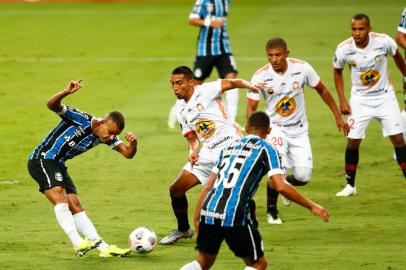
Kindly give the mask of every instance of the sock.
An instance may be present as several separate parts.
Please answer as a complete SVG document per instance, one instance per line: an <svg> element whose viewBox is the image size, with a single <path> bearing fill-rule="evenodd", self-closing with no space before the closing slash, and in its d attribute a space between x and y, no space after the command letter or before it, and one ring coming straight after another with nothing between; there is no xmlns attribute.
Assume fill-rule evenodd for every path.
<svg viewBox="0 0 406 270"><path fill-rule="evenodd" d="M85 212L86 211L82 211L73 215L74 220L77 230L90 240L94 241L101 238L92 222L87 216ZM109 246L106 242L102 241L102 242L98 247L99 250L102 251L106 250Z"/></svg>
<svg viewBox="0 0 406 270"><path fill-rule="evenodd" d="M402 171L405 178L406 178L406 146L402 146L404 147L395 148L396 158L399 165Z"/></svg>
<svg viewBox="0 0 406 270"><path fill-rule="evenodd" d="M198 262L196 261L192 261L194 262L191 262L187 264L180 268L180 270L202 270L202 268Z"/></svg>
<svg viewBox="0 0 406 270"><path fill-rule="evenodd" d="M80 236L76 229L74 220L72 214L69 209L68 203L58 203L54 206L54 210L56 217L56 218L60 226L64 231L70 239L74 247L75 247L79 246L82 241L84 241Z"/></svg>
<svg viewBox="0 0 406 270"><path fill-rule="evenodd" d="M267 213L269 213L272 208L276 209L277 207L277 202L279 193L275 190L269 187L269 185L267 185Z"/></svg>
<svg viewBox="0 0 406 270"><path fill-rule="evenodd" d="M187 231L190 227L188 219L188 215L187 210L188 212L188 203L187 199L185 195L181 196L183 197L177 198L171 196L172 207L178 223L178 230L183 232Z"/></svg>
<svg viewBox="0 0 406 270"><path fill-rule="evenodd" d="M350 149L346 148L345 155L345 176L348 184L352 186L353 188L355 185L355 177L358 163L359 159L359 150L357 149Z"/></svg>
<svg viewBox="0 0 406 270"><path fill-rule="evenodd" d="M293 175L289 175L286 177L286 181L290 183L293 186L302 186L307 184L307 182L303 182L296 179L295 178Z"/></svg>
<svg viewBox="0 0 406 270"><path fill-rule="evenodd" d="M257 269L249 266L247 266L243 269L246 270L255 270Z"/></svg>
<svg viewBox="0 0 406 270"><path fill-rule="evenodd" d="M237 114L238 107L239 93L238 88L230 90L229 89L226 93L226 99L225 101L226 105L226 109L232 122L236 122L235 121Z"/></svg>

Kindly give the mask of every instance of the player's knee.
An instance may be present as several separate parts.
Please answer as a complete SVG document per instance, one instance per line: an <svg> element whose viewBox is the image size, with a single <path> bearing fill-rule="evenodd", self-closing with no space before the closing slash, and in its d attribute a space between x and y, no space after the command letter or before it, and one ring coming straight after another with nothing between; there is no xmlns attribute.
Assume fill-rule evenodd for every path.
<svg viewBox="0 0 406 270"><path fill-rule="evenodd" d="M266 260L264 256L263 255L260 259L250 266L246 266L244 270L262 270L266 269L267 265L267 264Z"/></svg>
<svg viewBox="0 0 406 270"><path fill-rule="evenodd" d="M310 180L312 175L312 170L311 168L301 167L294 167L293 170L293 175L296 180L300 181L302 185L306 185Z"/></svg>
<svg viewBox="0 0 406 270"><path fill-rule="evenodd" d="M179 187L176 183L176 182L172 184L171 185L169 189L170 195L172 197L178 198L181 197L185 195L185 191L180 188Z"/></svg>
<svg viewBox="0 0 406 270"><path fill-rule="evenodd" d="M69 208L72 213L72 214L76 214L80 212L84 211L84 209L80 203L79 201L73 202L70 201L69 204Z"/></svg>

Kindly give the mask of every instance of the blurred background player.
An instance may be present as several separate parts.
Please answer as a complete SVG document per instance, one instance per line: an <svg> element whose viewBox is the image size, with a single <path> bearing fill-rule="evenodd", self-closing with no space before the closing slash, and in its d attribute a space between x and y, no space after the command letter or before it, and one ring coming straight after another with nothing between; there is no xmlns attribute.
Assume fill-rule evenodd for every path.
<svg viewBox="0 0 406 270"><path fill-rule="evenodd" d="M267 137L268 142L277 148L282 158L282 166L292 170L292 174L286 177L287 181L293 185L298 186L306 185L310 181L313 165L311 148L308 133L308 123L306 115L304 93L304 84L316 90L324 102L329 107L333 114L338 128L345 134L347 133L347 127L342 117L334 100L316 72L308 63L298 59L288 58L289 52L285 41L280 38L273 38L268 41L266 45L266 52L269 63L257 71L253 76L251 82L254 84L265 84L261 91L266 103L266 112L270 119L271 134ZM282 224L281 220L278 216L277 206L278 192L268 186L267 191L267 222L271 224ZM247 119L257 109L260 99L260 93L256 93L250 92L247 96L248 101L247 106Z"/></svg>
<svg viewBox="0 0 406 270"><path fill-rule="evenodd" d="M247 270L261 270L266 268L267 264L264 255L263 241L257 227L253 225L249 215L248 203L256 193L260 182L264 175L268 174L269 178L267 184L291 200L307 208L326 222L329 220L329 214L325 209L304 197L289 184L285 180L276 149L270 145L265 140L270 131L270 121L266 113L260 112L254 112L248 120L248 135L241 139L233 142L222 151L217 163L213 168L211 176L206 188L202 191L195 213L195 226L198 233L196 248L198 252L196 260L182 267L181 270L205 270L210 268L214 262L224 239L235 255L243 259Z"/></svg>
<svg viewBox="0 0 406 270"><path fill-rule="evenodd" d="M221 150L233 141L241 137L241 134L235 129L224 108L222 97L223 92L236 88L247 88L253 91L258 91L259 88L244 80L238 79L223 79L208 83L204 83L196 86L193 77L193 73L188 67L182 66L174 69L170 79L174 93L179 101L178 120L181 126L183 136L187 139L189 147L188 163L183 168L180 174L170 187L170 194L173 210L177 219L178 229L161 239L160 244L172 244L182 238L189 238L193 236L193 231L190 227L188 219L188 203L185 193L190 189L198 184L206 184L210 176L211 170L219 156ZM199 139L202 143L202 147L199 152Z"/></svg>
<svg viewBox="0 0 406 270"><path fill-rule="evenodd" d="M335 84L340 102L340 112L349 116L347 120L350 128L345 153L345 175L347 184L342 191L336 193L336 196L345 197L358 194L354 183L359 159L359 147L362 140L365 136L365 131L370 121L375 118L380 123L384 138L388 136L395 149L397 162L406 178L406 148L402 133L404 129L402 123L399 107L393 87L388 76L387 55L391 55L402 74L406 77L406 66L394 40L387 35L371 32L370 18L364 14L356 14L351 21L352 37L339 44L336 50L333 63ZM352 84L350 102L345 99L343 69L346 63L350 67L351 79Z"/></svg>
<svg viewBox="0 0 406 270"><path fill-rule="evenodd" d="M124 118L120 112L111 112L102 119L80 111L73 107L60 104L63 98L78 91L82 87L81 80L70 82L66 88L50 98L47 104L48 108L58 114L63 120L50 132L30 156L28 163L28 169L30 174L39 185L39 189L54 206L55 215L60 226L71 240L77 257L83 256L88 251L97 247L100 251L99 257L125 256L130 254L131 249L121 249L113 245L109 245L102 240L92 222L87 216L79 200L75 186L67 171L65 164L67 160L83 153L101 143L106 144L127 158L131 158L135 155L137 147L137 137L132 133L128 132L125 136L130 145L125 145L117 136L124 128ZM82 238L78 232L82 233L86 238Z"/></svg>
<svg viewBox="0 0 406 270"><path fill-rule="evenodd" d="M223 79L225 78L229 79L236 78L238 73L236 63L233 56L227 32L227 17L229 10L230 0L196 0L189 17L189 23L194 26L200 27L197 43L197 51L193 70L196 84L201 84L211 73L214 67L216 67L219 77ZM238 94L238 89L233 89L226 92L225 106L230 119L239 129L239 125L236 122L239 95ZM168 120L168 127L175 128L177 122L176 115L178 107L176 102L171 111Z"/></svg>

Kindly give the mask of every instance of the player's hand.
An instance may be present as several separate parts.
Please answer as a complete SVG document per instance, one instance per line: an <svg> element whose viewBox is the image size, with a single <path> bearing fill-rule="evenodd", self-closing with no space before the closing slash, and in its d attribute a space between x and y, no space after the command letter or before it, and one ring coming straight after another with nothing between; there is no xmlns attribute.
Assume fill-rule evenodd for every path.
<svg viewBox="0 0 406 270"><path fill-rule="evenodd" d="M72 94L81 88L83 85L81 84L82 80L83 79L78 79L80 80L72 81L65 87L64 91L69 94Z"/></svg>
<svg viewBox="0 0 406 270"><path fill-rule="evenodd" d="M324 222L328 222L330 217L330 216L326 209L323 207L315 203L313 203L313 205L310 210L311 210L311 212L320 217Z"/></svg>
<svg viewBox="0 0 406 270"><path fill-rule="evenodd" d="M258 93L267 86L266 85L265 83L261 83L253 85L254 84L249 83L249 86L247 88L252 92Z"/></svg>
<svg viewBox="0 0 406 270"><path fill-rule="evenodd" d="M212 19L210 23L210 27L215 28L222 28L224 26L224 22L223 19Z"/></svg>
<svg viewBox="0 0 406 270"><path fill-rule="evenodd" d="M351 109L347 101L343 101L345 102L341 102L340 105L340 112L344 115L345 115L351 114Z"/></svg>
<svg viewBox="0 0 406 270"><path fill-rule="evenodd" d="M128 132L125 134L125 138L131 145L136 146L137 144L137 137L134 133Z"/></svg>
<svg viewBox="0 0 406 270"><path fill-rule="evenodd" d="M347 136L349 132L349 128L348 124L344 121L342 117L340 117L340 118L336 120L336 124L338 128L339 132L342 132L344 136Z"/></svg>
<svg viewBox="0 0 406 270"><path fill-rule="evenodd" d="M189 154L188 161L192 164L190 165L194 165L199 159L198 150L193 150L192 148L189 152Z"/></svg>

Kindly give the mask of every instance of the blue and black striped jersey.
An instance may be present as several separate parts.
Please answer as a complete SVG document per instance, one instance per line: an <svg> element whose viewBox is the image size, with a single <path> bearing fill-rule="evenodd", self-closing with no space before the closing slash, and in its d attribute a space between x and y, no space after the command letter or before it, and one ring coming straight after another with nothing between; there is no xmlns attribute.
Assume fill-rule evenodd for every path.
<svg viewBox="0 0 406 270"><path fill-rule="evenodd" d="M62 120L44 139L36 149L32 153L28 159L51 159L59 161L63 163L67 160L79 155L88 150L101 143L100 139L92 133L92 126L91 122L94 117L88 113L82 112L75 108L66 105L59 114ZM121 142L117 135L113 140L107 143L112 149Z"/></svg>
<svg viewBox="0 0 406 270"><path fill-rule="evenodd" d="M248 203L254 195L263 176L268 172L269 176L283 173L281 167L278 153L275 148L259 137L253 135L249 135L233 142L225 149L221 153L219 160L213 170L217 175L216 179L211 189L204 200L200 215L200 221L210 225L217 225L225 227L231 227L239 225L245 225L249 222L248 217Z"/></svg>
<svg viewBox="0 0 406 270"><path fill-rule="evenodd" d="M204 19L209 18L221 18L224 22L224 26L221 28L215 28L203 26L200 27L200 30L197 43L197 56L213 56L227 54L232 54L232 52L227 32L227 18L230 0L196 0L196 1L188 18L193 18Z"/></svg>

